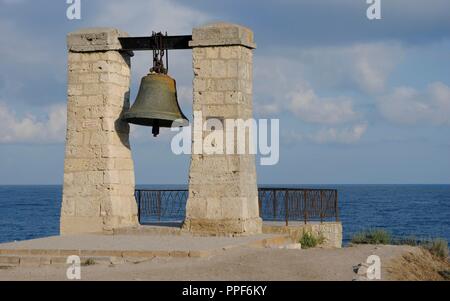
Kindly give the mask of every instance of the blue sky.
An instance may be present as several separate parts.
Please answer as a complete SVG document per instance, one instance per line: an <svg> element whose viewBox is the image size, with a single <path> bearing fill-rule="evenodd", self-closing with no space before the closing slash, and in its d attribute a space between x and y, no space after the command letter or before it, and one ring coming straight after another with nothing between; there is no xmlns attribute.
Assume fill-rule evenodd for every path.
<svg viewBox="0 0 450 301"><path fill-rule="evenodd" d="M82 0L82 19L70 21L66 17L66 0L0 0L0 162L0 184L58 184L62 183L64 151L66 89L66 34L83 27L103 26L120 28L133 36L148 35L153 30L162 30L172 34L190 34L193 27L215 21L233 22L253 28L257 45L254 58L254 107L257 118L280 118L280 162L274 166L257 166L259 183L325 184L344 183L449 183L450 176L450 0L382 0L382 20L369 21L366 17L367 1L362 0L200 1L152 0L120 1ZM151 138L151 129L134 127L131 138L137 182L153 184L186 183L190 156L175 156L170 149L171 133L165 130L158 139ZM172 51L170 58L170 73L177 81L182 109L190 117L192 113L192 72L190 51ZM136 94L139 80L149 69L151 54L142 52L136 54L132 62L132 99Z"/></svg>

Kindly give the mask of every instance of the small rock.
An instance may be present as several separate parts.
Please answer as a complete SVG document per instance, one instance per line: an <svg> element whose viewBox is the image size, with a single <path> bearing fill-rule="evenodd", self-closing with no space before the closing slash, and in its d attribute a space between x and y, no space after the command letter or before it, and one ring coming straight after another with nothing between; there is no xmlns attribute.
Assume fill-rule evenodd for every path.
<svg viewBox="0 0 450 301"><path fill-rule="evenodd" d="M126 261L124 262L134 263L132 264L137 264L148 261L152 260L152 258L148 258L144 257L140 258L141 257L128 257L124 259Z"/></svg>
<svg viewBox="0 0 450 301"><path fill-rule="evenodd" d="M281 249L287 249L294 250L292 249L299 250L301 249L301 244L299 243L293 243L295 244L291 244L280 246L278 247Z"/></svg>
<svg viewBox="0 0 450 301"><path fill-rule="evenodd" d="M110 265L114 265L112 266L116 265L125 263L124 262L124 259L121 257L110 257Z"/></svg>
<svg viewBox="0 0 450 301"><path fill-rule="evenodd" d="M367 263L361 263L356 266L353 267L353 271L358 275L365 276L367 275L367 271L369 266Z"/></svg>

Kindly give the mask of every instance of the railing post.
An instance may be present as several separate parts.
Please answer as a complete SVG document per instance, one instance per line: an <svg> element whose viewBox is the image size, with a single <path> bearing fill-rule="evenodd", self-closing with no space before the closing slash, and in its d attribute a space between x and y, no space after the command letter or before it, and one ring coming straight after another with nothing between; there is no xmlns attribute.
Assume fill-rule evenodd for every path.
<svg viewBox="0 0 450 301"><path fill-rule="evenodd" d="M335 210L336 222L339 222L339 214L338 199L338 193L336 189L335 191Z"/></svg>
<svg viewBox="0 0 450 301"><path fill-rule="evenodd" d="M259 215L262 219L262 200L265 196L264 192L258 190L258 205L259 211Z"/></svg>
<svg viewBox="0 0 450 301"><path fill-rule="evenodd" d="M158 217L158 221L161 221L161 191L159 190L157 194L157 207Z"/></svg>
<svg viewBox="0 0 450 301"><path fill-rule="evenodd" d="M138 219L138 223L141 224L141 190L137 190L138 193L137 198Z"/></svg>
<svg viewBox="0 0 450 301"><path fill-rule="evenodd" d="M285 217L286 227L288 226L289 214L289 192L287 189L285 192Z"/></svg>
<svg viewBox="0 0 450 301"><path fill-rule="evenodd" d="M320 193L320 218L322 224L323 222L323 190L321 190Z"/></svg>
<svg viewBox="0 0 450 301"><path fill-rule="evenodd" d="M304 224L307 224L307 191L305 188L304 193Z"/></svg>
<svg viewBox="0 0 450 301"><path fill-rule="evenodd" d="M273 216L275 220L277 215L276 213L277 209L277 197L276 195L277 191L275 190L273 190Z"/></svg>

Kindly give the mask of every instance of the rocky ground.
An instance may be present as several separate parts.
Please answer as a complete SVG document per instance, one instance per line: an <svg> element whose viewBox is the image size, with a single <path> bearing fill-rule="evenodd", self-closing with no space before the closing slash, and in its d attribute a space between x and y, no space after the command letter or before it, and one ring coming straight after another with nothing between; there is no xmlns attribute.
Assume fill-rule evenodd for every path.
<svg viewBox="0 0 450 301"><path fill-rule="evenodd" d="M320 249L296 250L265 248L255 248L243 247L225 251L221 254L206 258L155 258L151 260L142 262L129 262L115 265L97 264L81 267L81 274L82 280L349 280L366 280L361 272L364 268L360 269L359 276L355 267L359 264L364 263L369 255L378 255L381 260L381 280L442 280L438 271L450 269L448 262L440 261L432 257L418 248L406 246L372 245L359 245L340 249ZM66 280L66 266L45 266L43 267L18 267L12 268L4 267L0 268L0 280Z"/></svg>

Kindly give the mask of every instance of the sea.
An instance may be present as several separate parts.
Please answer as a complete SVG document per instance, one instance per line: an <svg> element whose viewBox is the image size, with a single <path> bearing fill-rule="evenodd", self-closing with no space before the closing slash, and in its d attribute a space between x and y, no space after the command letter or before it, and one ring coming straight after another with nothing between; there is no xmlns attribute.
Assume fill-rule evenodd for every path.
<svg viewBox="0 0 450 301"><path fill-rule="evenodd" d="M349 243L354 233L373 228L382 228L387 230L395 237L413 237L420 239L445 238L450 243L450 185L276 185L277 187L296 188L329 188L338 190L339 200L340 219L343 225L344 245ZM25 240L57 235L59 234L59 222L62 193L62 186L0 186L0 243ZM186 185L139 185L138 188L166 189L186 189Z"/></svg>

